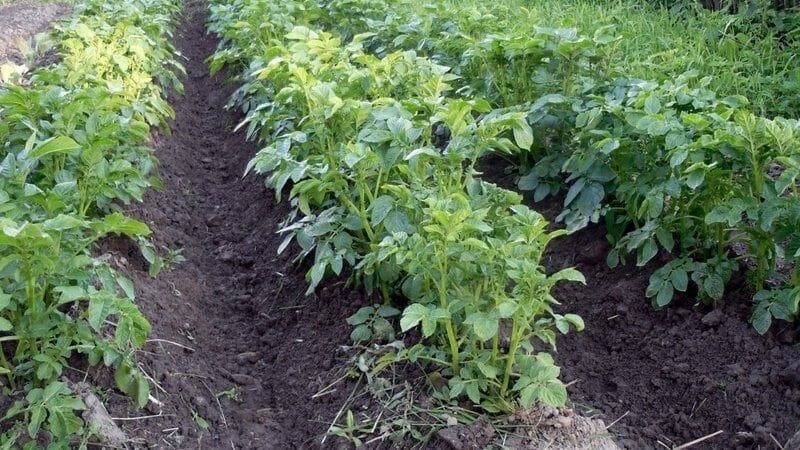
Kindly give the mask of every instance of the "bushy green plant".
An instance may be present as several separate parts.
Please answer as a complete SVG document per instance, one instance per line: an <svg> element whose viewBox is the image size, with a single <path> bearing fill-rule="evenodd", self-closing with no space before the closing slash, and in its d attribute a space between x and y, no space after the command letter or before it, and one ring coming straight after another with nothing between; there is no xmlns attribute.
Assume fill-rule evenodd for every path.
<svg viewBox="0 0 800 450"><path fill-rule="evenodd" d="M800 71L795 59L800 43L797 38L800 27L796 10L780 12L771 9L745 8L733 15L728 11L709 11L690 1L668 6L648 4L635 0L586 1L576 0L558 2L513 0L504 2L389 0L374 2L355 2L351 0L329 0L319 2L327 13L320 18L331 28L341 29L344 36L367 32L374 33L369 49L380 54L400 48L414 49L465 75L469 83L481 83L490 88L496 77L506 77L504 71L493 71L493 61L474 57L485 53L491 43L531 42L530 37L542 30L556 31L577 40L606 35L621 37L598 49L594 67L611 78L623 77L661 82L668 81L691 69L711 78L710 88L722 96L745 95L751 100L753 111L763 115L796 117L799 109ZM516 88L504 94L535 97L529 89L540 75L533 66L527 71L512 68L506 72L516 73Z"/></svg>
<svg viewBox="0 0 800 450"><path fill-rule="evenodd" d="M146 225L117 212L119 204L141 199L145 189L157 183L153 173L157 162L146 142L152 125L164 125L173 112L162 97L162 88L180 87L174 72L181 70L169 38L173 17L179 7L174 1L137 1L114 5L99 1L88 0L78 5L75 17L56 27L61 62L35 70L24 85L0 85L0 213L0 370L3 394L17 400L4 415L3 449L19 444L24 431L34 443L43 429L52 444L64 448L74 445L75 434L92 432L76 414L86 407L60 379L72 356L81 354L93 365L103 364L115 369L118 387L143 407L147 401L150 387L133 362L133 352L144 345L150 326L135 304L133 282L115 271L105 259L92 255L93 245L107 235L122 235L140 241L157 267L159 260L145 239L151 232Z"/></svg>
<svg viewBox="0 0 800 450"><path fill-rule="evenodd" d="M561 406L567 399L551 357L536 346L535 339L547 346L555 345L555 331L584 326L577 316L555 314L550 289L559 280L584 281L572 268L548 277L540 263L547 242L561 233L547 233L545 218L521 205L521 196L477 179L476 163L482 155L496 150L512 154L531 147L533 136L523 111L490 114L489 102L478 99L467 100L451 93L451 70L411 51L388 53L379 57L363 51L370 35L356 35L346 43L331 33L314 29L314 19L321 16L314 4L295 2L275 8L270 0L219 2L212 10L211 28L223 38L219 51L210 59L213 67L234 63L248 68L233 102L248 113L241 126L265 144L248 168L268 175L268 185L280 192L287 190L293 209L281 230L288 235L281 252L294 240L300 246L300 257L314 256L308 275L310 293L328 273L341 274L347 264L368 289L378 289L389 304L402 293L410 304L404 308L400 321L402 332L420 327L423 341L406 354L410 359L436 364L449 379L448 400L464 395L489 411L505 410L539 401ZM374 324L386 322L376 309L363 309L350 318L357 341L375 337ZM282 35L272 25L259 29L264 10L276 16L271 24L299 23ZM508 324L512 330L509 343L500 343L500 324Z"/></svg>
<svg viewBox="0 0 800 450"><path fill-rule="evenodd" d="M390 1L364 9L365 14L353 15L353 2L334 0L320 3L329 14L321 19L332 25L341 19L344 35L369 32L365 47L379 55L396 48L413 48L455 68L460 93L488 98L498 108L488 115L523 112L531 128L532 141L528 152L521 153L519 187L533 192L534 201L563 192L565 208L558 217L570 232L604 220L613 249L607 258L611 267L632 254L639 266L649 263L662 249L675 257L653 273L646 294L658 308L670 303L676 292L690 292L701 302L721 301L727 282L743 261L756 296L753 323L758 332L765 332L773 318L791 319L798 314L797 249L798 212L796 191L797 121L778 118L770 120L747 112L753 106L742 96L724 94L745 92L756 99L756 110L796 114L796 106L776 102L796 77L787 64L793 52L778 47L796 45L787 35L795 24L759 24L741 13L735 16L689 8L667 19L660 10L644 6L622 16L624 20L595 20L608 16L582 1L555 8L539 4L517 10L533 19L519 22L506 4L478 5L431 2L414 9L404 1ZM663 64L664 55L651 45L654 36L666 43L685 42L703 50L703 60L669 51L676 65ZM773 64L739 79L718 71L739 65L739 58ZM724 27L699 28L721 35L708 36L697 42L684 28L725 19ZM628 30L656 27L633 41ZM546 28L554 22L577 28ZM592 38L580 34L580 28L593 30ZM793 274L777 271L779 266L788 266ZM657 59L651 68L640 63ZM380 7L389 8L389 14L380 15ZM592 24L584 22L591 12ZM635 78L642 74L653 81ZM622 8L630 2L612 4Z"/></svg>

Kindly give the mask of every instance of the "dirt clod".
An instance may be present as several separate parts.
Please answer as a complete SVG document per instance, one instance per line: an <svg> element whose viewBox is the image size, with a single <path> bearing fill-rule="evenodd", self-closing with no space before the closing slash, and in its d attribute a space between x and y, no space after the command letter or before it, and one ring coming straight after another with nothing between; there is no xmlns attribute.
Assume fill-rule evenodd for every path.
<svg viewBox="0 0 800 450"><path fill-rule="evenodd" d="M709 327L716 327L720 325L725 319L724 314L719 310L717 309L710 312L704 316L701 320L703 324Z"/></svg>
<svg viewBox="0 0 800 450"><path fill-rule="evenodd" d="M781 376L783 382L791 386L800 387L800 360L799 360L792 363L782 371Z"/></svg>
<svg viewBox="0 0 800 450"><path fill-rule="evenodd" d="M457 425L448 427L441 430L437 433L437 438L453 450L467 450L482 449L490 443L495 433L495 431L491 424L484 421L478 421L470 425Z"/></svg>
<svg viewBox="0 0 800 450"><path fill-rule="evenodd" d="M259 360L259 356L257 352L249 351L238 354L236 358L238 363L241 365L250 364L254 364Z"/></svg>
<svg viewBox="0 0 800 450"><path fill-rule="evenodd" d="M618 450L619 448L613 440L603 421L580 416L569 408L559 409L543 406L536 408L518 412L509 418L508 425L517 427L511 435L511 441L504 444L510 448L574 450Z"/></svg>

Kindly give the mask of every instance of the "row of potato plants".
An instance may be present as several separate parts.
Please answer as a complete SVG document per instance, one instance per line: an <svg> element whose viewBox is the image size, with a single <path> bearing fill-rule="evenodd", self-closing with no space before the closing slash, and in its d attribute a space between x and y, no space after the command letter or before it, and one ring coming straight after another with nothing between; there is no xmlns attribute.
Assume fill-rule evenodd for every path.
<svg viewBox="0 0 800 450"><path fill-rule="evenodd" d="M560 193L564 195L563 210L558 218L570 233L603 219L612 248L606 260L612 268L632 256L640 267L653 260L662 250L672 256L652 273L646 294L658 308L668 305L678 291L691 294L700 302L720 302L734 271L744 264L754 295L752 322L758 332L766 333L774 319L794 320L800 305L800 196L797 189L800 170L800 121L793 119L759 117L747 111L747 100L740 96L720 98L708 87L710 80L693 70L663 83L607 76L611 62L604 49L622 39L610 28L600 28L591 38L569 28L548 28L543 24L530 24L530 31L506 30L490 4L484 8L437 8L435 2L414 9L407 0L364 1L358 0L334 0L318 3L320 21L339 24L343 37L365 32L365 49L377 55L412 48L451 68L459 75L459 93L488 99L498 113L522 112L532 130L532 143L520 160L519 189L532 192L535 202Z"/></svg>
<svg viewBox="0 0 800 450"><path fill-rule="evenodd" d="M159 184L153 173L158 161L147 144L152 126L162 126L174 113L163 98L163 88L179 88L177 53L170 43L173 18L179 9L178 0L135 0L124 2L85 0L76 5L75 16L57 25L51 39L57 44L58 63L37 69L19 80L0 85L0 289L0 387L4 412L0 424L0 447L49 448L83 448L94 433L94 425L79 418L86 405L64 378L76 364L103 365L114 369L117 386L135 399L140 408L148 401L149 383L133 362L134 351L144 345L150 326L135 304L133 282L116 271L107 256L95 256L92 246L108 235L123 235L139 241L154 274L163 262L146 239L150 232L145 224L123 215L120 205L141 200L145 189Z"/></svg>
<svg viewBox="0 0 800 450"><path fill-rule="evenodd" d="M550 289L560 280L584 281L581 273L569 268L548 276L540 262L547 243L564 231L548 232L545 218L521 204L521 196L479 179L474 165L484 153L498 151L512 154L530 146L532 137L523 112L491 114L488 103L479 99L466 100L452 93L450 69L405 50L378 57L364 52L362 35L346 42L313 25L315 8L309 1L219 0L211 6L210 30L222 38L218 50L209 60L213 72L227 65L240 69L241 87L230 100L247 114L240 127L264 145L247 168L266 175L279 200L287 193L292 208L280 232L287 234L281 252L295 242L300 258L314 259L307 274L311 294L325 276L349 273L368 289L383 296L384 306L360 311L349 322L356 325L399 313L390 305L404 306L399 323L403 332L418 328L422 342L406 350L404 356L440 371L449 381L441 394L451 401L463 396L488 411L505 411L539 402L563 406L567 394L547 347L555 347L555 332L584 327L578 315L554 313ZM355 329L353 339L367 340L374 336L366 326ZM504 340L501 328L511 330Z"/></svg>

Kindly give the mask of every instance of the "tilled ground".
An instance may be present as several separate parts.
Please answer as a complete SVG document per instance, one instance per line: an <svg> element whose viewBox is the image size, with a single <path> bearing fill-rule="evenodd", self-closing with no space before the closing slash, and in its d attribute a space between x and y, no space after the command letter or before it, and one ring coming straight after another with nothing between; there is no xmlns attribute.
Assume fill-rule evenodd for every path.
<svg viewBox="0 0 800 450"><path fill-rule="evenodd" d="M641 271L632 265L616 270L608 269L604 261L607 248L602 242L604 231L596 227L553 245L552 256L560 264L572 258L587 277L588 286L560 289L558 298L564 299L564 309L580 314L586 321L585 332L566 337L559 345L559 360L567 380L579 380L571 389L572 400L600 410L607 423L621 417L614 431L618 434L620 443L630 448L655 447L659 441L669 446L685 443L721 430L725 433L694 448L778 448L800 429L800 350L795 329L786 323L776 323L767 336L759 336L748 323L752 292L738 276L728 288L729 293L716 310L697 310L685 299L662 311L654 311L644 293L653 266Z"/></svg>
<svg viewBox="0 0 800 450"><path fill-rule="evenodd" d="M4 6L0 6L0 63L6 61L21 62L20 46L32 36L47 29L53 21L65 16L72 10L71 6L61 3L42 3L27 1L20 1Z"/></svg>
<svg viewBox="0 0 800 450"><path fill-rule="evenodd" d="M305 296L304 270L295 267L289 256L276 255L281 239L275 232L286 211L256 177L242 178L245 166L257 149L232 131L239 118L223 110L233 86L225 83L225 74L211 77L203 60L211 54L217 42L204 31L204 7L188 8L176 42L186 59L185 96L171 98L177 113L170 135L158 136L156 144L165 191L149 193L144 204L135 206L130 213L150 224L159 243L172 248L182 248L187 261L153 279L147 277L145 264L135 249L120 242L109 243L107 250L128 264L127 272L136 279L139 303L153 325L153 339L140 359L143 369L160 384L153 392L164 404L163 409L151 404L149 413L130 409L125 398L112 395L112 415L133 417L156 416L122 422L130 436L147 446L170 448L313 448L313 439L324 432L350 392L338 391L312 401L311 396L338 377L343 365L336 365L337 345L347 343L349 328L343 319L364 303L363 297L335 281L313 296ZM210 424L208 431L197 432L198 416ZM192 352L167 341L190 347Z"/></svg>
<svg viewBox="0 0 800 450"><path fill-rule="evenodd" d="M232 130L239 118L224 111L224 103L234 87L225 83L225 74L210 78L204 59L212 53L216 40L205 33L203 5L189 7L176 41L187 60L186 96L171 98L178 114L171 134L155 138L166 190L152 193L130 212L150 224L160 245L183 249L187 261L154 280L147 276L145 264L135 249L119 240L104 246L137 282L139 303L153 324L153 338L141 356L142 368L158 382L153 394L164 406L151 404L148 412L134 411L124 397L110 394L110 410L141 447L188 448L320 448L319 439L347 398L350 386L345 381L330 394L312 398L347 368L337 349L348 342L349 329L343 319L370 300L335 279L310 298L305 296L304 270L292 263L290 256L276 254L281 239L275 232L286 211L256 177L241 178L245 164L257 149ZM557 290L565 311L580 313L586 320L586 331L560 340L558 357L575 403L602 416L628 448L662 448L687 442L722 429L724 433L692 448L769 448L787 440L797 429L800 418L800 351L793 329L780 329L762 338L748 326L749 296L743 283L734 284L723 306L715 312L697 311L680 302L664 311L654 312L643 294L650 271L629 266L611 271L603 263L607 249L601 228L592 228L557 241L547 256L552 269L575 264L587 275L588 287L571 286Z"/></svg>

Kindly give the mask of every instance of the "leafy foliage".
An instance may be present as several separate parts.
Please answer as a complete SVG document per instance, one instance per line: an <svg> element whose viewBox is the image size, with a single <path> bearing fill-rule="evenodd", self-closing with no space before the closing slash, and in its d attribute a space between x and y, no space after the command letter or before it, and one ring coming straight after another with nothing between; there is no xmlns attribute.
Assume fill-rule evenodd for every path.
<svg viewBox="0 0 800 450"><path fill-rule="evenodd" d="M78 5L76 17L59 25L54 32L62 62L35 70L24 85L0 84L0 212L0 374L6 379L0 384L3 394L19 400L6 412L3 420L10 421L3 445L14 445L23 431L35 441L44 430L53 446L70 447L72 435L90 432L76 414L85 407L61 379L71 357L82 354L92 364L116 368L119 389L134 396L141 407L146 403L149 390L147 381L132 362L133 351L142 346L151 327L135 305L133 282L115 271L107 260L92 255L93 244L107 235L119 235L142 241L145 250L151 249L145 238L151 233L147 226L118 212L119 204L141 199L145 189L157 183L153 173L158 162L145 144L152 125L163 125L173 112L161 96L163 87L181 87L174 73L181 70L174 48L168 42L172 18L178 9L177 2L140 0L118 4L89 0Z"/></svg>
<svg viewBox="0 0 800 450"><path fill-rule="evenodd" d="M576 27L552 28L542 20L557 13L537 4L530 13L540 13L531 24L504 12L507 6L466 4L444 8L436 2L419 9L402 0L367 2L334 0L322 3L325 23L343 23L343 35L366 34L365 47L379 54L411 47L452 68L461 76L459 92L488 99L496 109L490 114L523 112L533 134L529 151L520 153L519 189L532 192L535 201L555 194L564 194L564 207L558 218L571 232L604 220L613 249L606 260L613 268L631 256L640 267L654 261L661 250L675 258L654 272L646 293L657 307L666 306L678 291L693 295L701 302L719 302L733 273L743 263L756 294L753 322L758 332L765 333L773 318L785 320L796 317L800 303L800 260L797 253L800 225L797 190L800 123L794 119L760 117L748 111L751 105L743 95L718 95L717 90L729 91L734 81L704 76L716 70L701 63L682 73L658 65L661 72L640 72L629 59L617 64L620 49L638 45L620 31L630 24L596 27L591 35L581 35ZM694 14L725 17L737 38L730 42L726 30L717 50L724 60L724 53L748 47L747 33L768 33L763 45L797 45L772 33L780 26L759 25L747 17L695 11L680 20L691 21ZM786 72L786 85L771 88L774 96L782 98L796 76ZM762 97L757 108L797 115L797 105L765 108ZM791 56L791 51L765 53L775 63ZM657 80L647 81L629 76L628 72L652 74ZM579 5L563 9L581 21ZM769 84L775 79L765 76L751 82ZM737 64L730 61L722 65L728 70ZM534 29L531 33L509 20ZM795 22L779 25L792 30ZM752 94L754 89L732 91ZM647 54L639 58L663 58Z"/></svg>
<svg viewBox="0 0 800 450"><path fill-rule="evenodd" d="M301 1L282 2L233 0L212 5L211 28L223 41L209 62L215 70L232 63L243 69L242 86L232 98L231 106L241 106L247 115L240 126L265 145L247 168L267 175L267 183L282 199L286 192L293 208L281 231L287 236L281 251L296 241L301 257L314 257L307 275L310 294L327 274L343 275L346 265L368 290L382 293L386 306L363 308L350 318L354 340L390 339L394 333L385 318L400 312L389 306L401 293L408 301L399 319L402 332L420 329L423 342L408 351L408 358L440 366L451 381L444 395L453 400L463 395L489 411L506 410L540 401L562 405L567 395L551 357L536 348L535 339L547 346L555 346L555 332L584 326L577 316L555 314L550 289L560 280L584 281L573 268L548 276L540 262L548 241L564 232L546 232L547 220L521 204L521 196L479 179L475 164L487 152L518 153L532 146L533 134L523 111L492 112L488 102L479 98L467 99L451 91L456 78L449 68L409 51L392 52L380 57L363 50L370 34L358 35L347 41L314 25L322 14L314 3ZM513 329L509 343L501 342L501 326Z"/></svg>

